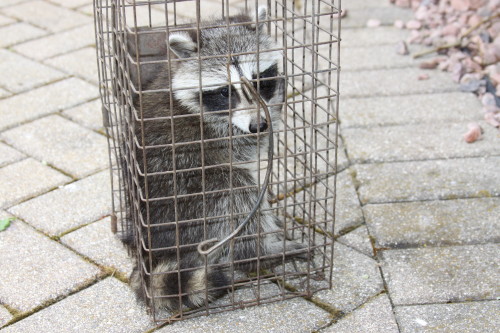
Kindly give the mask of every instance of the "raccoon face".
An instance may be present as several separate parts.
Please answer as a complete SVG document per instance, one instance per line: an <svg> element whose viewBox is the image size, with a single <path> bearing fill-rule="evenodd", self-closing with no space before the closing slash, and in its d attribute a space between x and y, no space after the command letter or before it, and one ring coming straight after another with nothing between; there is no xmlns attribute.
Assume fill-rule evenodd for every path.
<svg viewBox="0 0 500 333"><path fill-rule="evenodd" d="M234 128L244 133L255 133L266 130L268 126L265 115L262 109L258 112L258 102L242 87L241 76L253 82L254 87L266 103L275 103L274 99L279 93L282 80L279 75L282 56L269 36L264 34L260 26L252 25L249 17L231 18L240 22L248 22L248 25L201 29L198 35L196 32L177 33L170 35L168 43L171 50L180 60L172 79L172 86L175 98L192 113L198 113L203 112L205 122L212 122L221 125L230 121ZM259 22L266 19L266 9L262 7L259 11ZM226 21L211 22L212 25L225 25ZM279 113L280 108L270 108L270 111Z"/></svg>

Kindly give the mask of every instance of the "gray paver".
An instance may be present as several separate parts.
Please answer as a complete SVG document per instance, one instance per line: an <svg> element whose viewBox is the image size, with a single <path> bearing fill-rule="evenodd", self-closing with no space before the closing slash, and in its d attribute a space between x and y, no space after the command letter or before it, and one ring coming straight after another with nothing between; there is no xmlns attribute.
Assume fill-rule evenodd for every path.
<svg viewBox="0 0 500 333"><path fill-rule="evenodd" d="M483 302L470 302L455 304L439 304L395 307L396 316L402 333L421 332L447 333L458 332L477 333L492 332L496 332L500 326L500 301L487 301Z"/></svg>
<svg viewBox="0 0 500 333"><path fill-rule="evenodd" d="M17 21L11 18L0 14L0 26L4 26L15 22Z"/></svg>
<svg viewBox="0 0 500 333"><path fill-rule="evenodd" d="M0 40L0 47L5 47L30 39L42 36L47 33L44 30L37 28L25 23L16 23L5 27L0 28L0 34L3 36Z"/></svg>
<svg viewBox="0 0 500 333"><path fill-rule="evenodd" d="M3 98L9 96L10 94L9 92L1 88L0 89L0 98Z"/></svg>
<svg viewBox="0 0 500 333"><path fill-rule="evenodd" d="M383 45L360 47L343 47L342 52L341 65L343 71L383 69L414 66L416 62L410 55L405 56L395 53L395 45L389 44L387 45ZM415 47L410 48L414 49Z"/></svg>
<svg viewBox="0 0 500 333"><path fill-rule="evenodd" d="M348 9L348 13L346 17L342 19L342 29L357 27L365 27L368 20L371 19L376 19L381 21L382 25L393 25L394 21L399 20L407 21L412 19L413 15L412 10L395 7L383 8L385 7L380 7L357 9L349 10L348 4L343 6Z"/></svg>
<svg viewBox="0 0 500 333"><path fill-rule="evenodd" d="M413 160L454 158L461 157L474 157L500 155L498 130L483 121L479 122L484 131L482 139L477 141L473 144L466 143L463 139L464 133L468 131L468 123L435 123L384 127L384 128L377 127L349 129L343 129L342 133L350 160L355 163L366 163Z"/></svg>
<svg viewBox="0 0 500 333"><path fill-rule="evenodd" d="M330 317L329 313L301 298L296 298L290 300L238 310L196 318L168 325L157 331L158 333L189 332L195 333L216 332L247 332L250 330L256 332L310 332L328 323Z"/></svg>
<svg viewBox="0 0 500 333"><path fill-rule="evenodd" d="M359 98L360 99L344 98L340 98L341 122L342 128L355 127L368 127L394 125L400 125L422 123L441 123L444 128L449 122L458 122L475 121L483 119L480 111L482 106L476 96L470 93L456 92L451 92L447 93L425 94L414 95L381 97Z"/></svg>
<svg viewBox="0 0 500 333"><path fill-rule="evenodd" d="M350 333L354 332L373 333L378 333L382 332L387 333L399 333L399 330L395 320L391 305L387 294L382 294L371 300L329 327L321 331L322 332L342 333L343 332Z"/></svg>
<svg viewBox="0 0 500 333"><path fill-rule="evenodd" d="M97 87L76 78L71 78L62 81L2 100L0 100L0 130L1 130L16 124L28 120L73 106L93 98L97 97L99 93ZM16 113L11 111L16 109Z"/></svg>
<svg viewBox="0 0 500 333"><path fill-rule="evenodd" d="M12 205L20 201L40 194L50 189L70 181L70 178L30 158L6 166L0 169L0 182L2 185L0 188L0 208Z"/></svg>
<svg viewBox="0 0 500 333"><path fill-rule="evenodd" d="M499 157L489 157L487 158L474 158L409 162L402 162L375 164L354 166L360 185L359 190L361 203L377 203L424 200L500 196L500 179L498 173Z"/></svg>
<svg viewBox="0 0 500 333"><path fill-rule="evenodd" d="M94 130L103 130L102 105L100 98L96 100L83 104L67 110L63 111L63 114L72 120L84 126Z"/></svg>
<svg viewBox="0 0 500 333"><path fill-rule="evenodd" d="M127 332L134 333L144 332L154 326L144 308L137 304L133 294L128 286L113 278L108 278L100 282L32 315L6 328L1 332L24 332L28 333L49 332L79 332L100 333L104 332L115 333Z"/></svg>
<svg viewBox="0 0 500 333"><path fill-rule="evenodd" d="M11 91L16 92L20 92L64 77L64 74L47 66L38 63L15 54L9 51L0 49L0 71L2 74L0 77L0 84Z"/></svg>
<svg viewBox="0 0 500 333"><path fill-rule="evenodd" d="M98 83L98 79L97 64L95 60L96 56L96 51L94 47L88 47L69 53L51 58L45 61L45 63L49 64L67 73L78 76L96 84Z"/></svg>
<svg viewBox="0 0 500 333"><path fill-rule="evenodd" d="M75 8L81 6L86 5L92 2L93 1L85 0L52 0L50 1L61 6L63 6L69 8Z"/></svg>
<svg viewBox="0 0 500 333"><path fill-rule="evenodd" d="M369 205L363 207L366 221L378 247L409 247L431 245L452 245L494 242L500 241L500 198L482 198L474 199L435 201Z"/></svg>
<svg viewBox="0 0 500 333"><path fill-rule="evenodd" d="M337 239L341 243L347 245L369 256L373 256L373 249L368 232L366 225L363 225Z"/></svg>
<svg viewBox="0 0 500 333"><path fill-rule="evenodd" d="M72 232L62 237L61 241L68 246L101 265L112 267L128 275L132 272L133 266L133 260L128 256L127 251L116 235L111 232L110 223L110 218L108 217Z"/></svg>
<svg viewBox="0 0 500 333"><path fill-rule="evenodd" d="M40 60L81 48L87 46L95 45L94 29L94 25L85 25L76 28L42 38L38 38L32 41L17 45L13 49L17 52L34 59ZM36 53L32 51L36 49Z"/></svg>
<svg viewBox="0 0 500 333"><path fill-rule="evenodd" d="M362 97L377 96L400 95L422 93L431 93L451 91L456 91L457 87L450 77L449 73L437 71L430 72L416 68L405 68L403 69L371 70L361 71L348 71L342 73L342 88L341 92L344 97ZM430 78L427 80L418 80L418 76L423 73L429 74Z"/></svg>
<svg viewBox="0 0 500 333"><path fill-rule="evenodd" d="M315 294L313 298L329 305L345 313L350 312L384 289L378 266L376 261L342 244L336 243L334 250L333 277L333 288L330 290L324 290Z"/></svg>
<svg viewBox="0 0 500 333"><path fill-rule="evenodd" d="M30 0L4 0L0 3L0 7L5 7L29 1Z"/></svg>
<svg viewBox="0 0 500 333"><path fill-rule="evenodd" d="M67 185L56 190L11 208L9 211L14 214L21 217L36 228L52 235L58 235L68 230L97 220L109 214L111 209L111 200L109 180L109 171L106 170L97 174Z"/></svg>
<svg viewBox="0 0 500 333"><path fill-rule="evenodd" d="M69 250L35 231L20 221L14 221L8 229L0 233L0 249L2 265L0 272L0 296L1 302L21 311L28 311L48 301L72 291L95 278L99 273L99 269L85 261Z"/></svg>
<svg viewBox="0 0 500 333"><path fill-rule="evenodd" d="M0 328L9 322L13 317L11 313L4 307L0 305Z"/></svg>
<svg viewBox="0 0 500 333"><path fill-rule="evenodd" d="M105 137L61 117L57 115L52 115L43 118L7 131L0 135L1 138L18 149L40 160L43 160L68 173L79 178L103 169L108 165L109 161L107 150L107 142ZM26 135L26 133L31 133L31 135Z"/></svg>
<svg viewBox="0 0 500 333"><path fill-rule="evenodd" d="M407 30L395 29L392 27L386 27L382 26L377 28L365 29L367 28L345 29L341 30L342 47L345 48L355 46L371 46L388 44L393 45L399 41L404 40L409 36L409 32ZM342 53L341 65L345 59Z"/></svg>
<svg viewBox="0 0 500 333"><path fill-rule="evenodd" d="M6 8L2 10L5 14L15 17L21 20L26 21L32 24L46 29L53 32L59 31L87 23L91 23L92 19L91 17L42 1L36 1L34 2L24 3Z"/></svg>
<svg viewBox="0 0 500 333"><path fill-rule="evenodd" d="M0 143L0 167L17 161L23 158L25 155L18 151L2 143Z"/></svg>
<svg viewBox="0 0 500 333"><path fill-rule="evenodd" d="M498 284L500 277L500 258L498 254L500 250L500 244L486 244L434 248L425 248L383 251L381 257L383 263L382 267L393 302L398 305L420 304L441 302L475 300L494 299L500 296L500 288Z"/></svg>

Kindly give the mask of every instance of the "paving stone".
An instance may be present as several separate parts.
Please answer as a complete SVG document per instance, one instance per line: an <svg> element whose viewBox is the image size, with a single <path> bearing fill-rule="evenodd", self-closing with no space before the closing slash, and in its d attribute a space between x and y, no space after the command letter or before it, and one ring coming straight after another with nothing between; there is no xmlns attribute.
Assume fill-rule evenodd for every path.
<svg viewBox="0 0 500 333"><path fill-rule="evenodd" d="M20 44L13 47L15 51L34 59L39 60L45 59L60 54L66 53L83 47L95 45L94 26L89 24L59 33Z"/></svg>
<svg viewBox="0 0 500 333"><path fill-rule="evenodd" d="M40 160L45 161L58 168L70 174L79 178L103 169L108 165L109 161L107 149L107 142L105 137L63 118L58 115L51 115L4 132L0 136L5 141L23 152Z"/></svg>
<svg viewBox="0 0 500 333"><path fill-rule="evenodd" d="M387 163L355 166L357 178L360 183L359 191L360 199L363 204L370 203L396 202L422 200L448 199L499 196L500 194L500 179L498 175L499 157L489 157L487 158L475 158L444 160Z"/></svg>
<svg viewBox="0 0 500 333"><path fill-rule="evenodd" d="M369 256L373 256L373 249L368 232L367 227L363 225L337 239L338 241L343 244L351 247Z"/></svg>
<svg viewBox="0 0 500 333"><path fill-rule="evenodd" d="M68 79L8 98L0 101L0 130L1 130L16 124L79 104L83 102L97 97L99 94L97 87L75 78Z"/></svg>
<svg viewBox="0 0 500 333"><path fill-rule="evenodd" d="M91 5L85 5L78 8L76 9L80 12L87 15L94 15L94 8L93 4L89 4Z"/></svg>
<svg viewBox="0 0 500 333"><path fill-rule="evenodd" d="M360 27L366 27L366 24L369 19L375 19L380 20L382 25L393 25L394 21L399 20L407 21L413 18L413 13L411 10L402 8L394 7L377 7L357 9L349 10L348 5L344 7L348 9L348 13L346 17L342 18L342 28L347 30L347 28Z"/></svg>
<svg viewBox="0 0 500 333"><path fill-rule="evenodd" d="M9 322L13 317L11 313L4 307L0 305L0 328Z"/></svg>
<svg viewBox="0 0 500 333"><path fill-rule="evenodd" d="M0 26L4 26L15 22L17 21L11 18L0 14Z"/></svg>
<svg viewBox="0 0 500 333"><path fill-rule="evenodd" d="M18 205L9 209L10 212L22 218L27 222L39 229L51 235L58 235L66 231L74 228L100 219L109 214L111 210L111 195L109 175L109 171L106 170L97 174L67 185L61 188Z"/></svg>
<svg viewBox="0 0 500 333"><path fill-rule="evenodd" d="M497 331L500 326L500 318L499 314L500 308L500 301L487 301L483 302L470 302L454 304L438 304L395 307L395 312L402 333L419 332L461 332L474 333L493 332Z"/></svg>
<svg viewBox="0 0 500 333"><path fill-rule="evenodd" d="M110 223L110 218L108 217L70 233L61 238L62 242L76 251L91 259L101 265L112 267L128 275L132 272L133 266L133 261L128 255L126 249L116 235L111 232Z"/></svg>
<svg viewBox="0 0 500 333"><path fill-rule="evenodd" d="M0 208L10 206L18 202L40 194L50 189L70 181L70 178L30 158L6 166L0 169L0 182L2 185L0 188Z"/></svg>
<svg viewBox="0 0 500 333"><path fill-rule="evenodd" d="M448 125L451 122L459 122L476 121L484 119L480 111L482 106L480 102L474 94L459 92L442 93L383 97L355 98L340 98L340 107L341 123L342 129L352 127L367 127L397 125L424 123L439 123Z"/></svg>
<svg viewBox="0 0 500 333"><path fill-rule="evenodd" d="M135 333L144 332L154 327L144 308L138 305L133 294L128 286L113 278L108 278L100 282L36 313L4 329L3 333L16 332L36 333L41 332L79 332L99 333L103 332L116 333L126 332Z"/></svg>
<svg viewBox="0 0 500 333"><path fill-rule="evenodd" d="M96 57L96 51L94 47L88 47L49 59L44 62L70 74L78 76L96 84L98 83L98 75Z"/></svg>
<svg viewBox="0 0 500 333"><path fill-rule="evenodd" d="M466 143L463 139L463 134L468 131L467 123L434 123L385 127L378 127L343 129L342 133L350 160L354 163L366 163L413 160L439 159L463 157L483 157L500 154L498 147L500 140L497 130L483 121L478 122L484 130L483 139L477 141L473 144Z"/></svg>
<svg viewBox="0 0 500 333"><path fill-rule="evenodd" d="M346 246L336 242L334 250L333 277L332 276L333 285L332 289L320 291L313 295L313 299L320 301L342 312L347 313L352 311L372 297L381 292L384 288L377 263L376 261Z"/></svg>
<svg viewBox="0 0 500 333"><path fill-rule="evenodd" d="M349 0L348 2L342 3L342 9L346 9L349 11L355 9L377 8L393 8L391 4L388 0Z"/></svg>
<svg viewBox="0 0 500 333"><path fill-rule="evenodd" d="M448 72L432 71L428 80L418 80L418 76L422 73L430 73L417 68L406 68L404 69L372 70L351 72L349 71L342 73L342 92L344 97L364 97L377 96L400 95L423 93L436 93L457 90L457 85L452 80Z"/></svg>
<svg viewBox="0 0 500 333"><path fill-rule="evenodd" d="M23 158L25 155L18 151L2 143L0 143L0 167L17 161Z"/></svg>
<svg viewBox="0 0 500 333"><path fill-rule="evenodd" d="M103 130L102 105L100 98L96 100L80 105L64 111L62 113L69 118L74 121L84 126L94 130Z"/></svg>
<svg viewBox="0 0 500 333"><path fill-rule="evenodd" d="M46 66L20 56L6 50L0 50L0 71L2 74L0 77L0 84L11 91L18 92L39 86L64 77L65 75L62 73Z"/></svg>
<svg viewBox="0 0 500 333"><path fill-rule="evenodd" d="M2 303L10 306L17 310L25 312L37 307L48 301L70 292L96 278L99 273L98 268L86 262L76 254L57 243L40 234L20 221L13 221L8 229L0 233L0 253L2 253L2 270L0 270L0 299Z"/></svg>
<svg viewBox="0 0 500 333"><path fill-rule="evenodd" d="M168 325L155 332L162 333L187 332L193 333L218 332L247 332L250 330L256 332L310 332L328 323L330 319L330 314L322 309L303 299L299 298L289 300L221 313L211 315L207 317L200 317L187 320Z"/></svg>
<svg viewBox="0 0 500 333"><path fill-rule="evenodd" d="M377 247L413 247L431 245L448 245L471 244L493 242L500 240L500 198L481 198L475 199L436 201L367 205L363 207L367 224L376 242Z"/></svg>
<svg viewBox="0 0 500 333"><path fill-rule="evenodd" d="M350 333L354 332L373 333L385 332L386 333L399 333L399 331L388 296L385 294L381 294L347 315L329 327L320 332Z"/></svg>
<svg viewBox="0 0 500 333"><path fill-rule="evenodd" d="M28 0L2 0L0 4L0 7L5 7L10 6L24 2L30 1Z"/></svg>
<svg viewBox="0 0 500 333"><path fill-rule="evenodd" d="M10 94L9 92L1 88L0 89L0 98L3 98L9 96Z"/></svg>
<svg viewBox="0 0 500 333"><path fill-rule="evenodd" d="M44 28L50 31L55 32L92 22L92 18L88 16L49 3L44 1L34 1L36 2L21 3L21 4L9 7L2 10L7 15L18 18L19 20L26 21L36 26Z"/></svg>
<svg viewBox="0 0 500 333"><path fill-rule="evenodd" d="M387 45L381 45L361 47L346 47L342 44L342 49L341 66L343 71L356 71L363 70L384 69L415 66L422 61L415 60L409 55L404 56L396 53L395 50L395 44L389 44ZM417 50L423 48L416 46L410 46L410 52L413 53ZM325 48L324 47L319 49L321 50Z"/></svg>
<svg viewBox="0 0 500 333"><path fill-rule="evenodd" d="M394 47L397 42L402 40L406 40L410 34L408 30L396 29L392 27L388 27L380 26L382 27L370 28L365 28L343 29L341 33L341 47L343 48L357 46L369 46L384 45L388 44ZM344 54L342 54L341 65L345 59Z"/></svg>
<svg viewBox="0 0 500 333"><path fill-rule="evenodd" d="M498 282L500 278L500 258L499 254L500 244L485 244L483 245L473 245L436 248L425 248L383 251L381 255L383 271L393 303L399 305L452 302L476 300L495 299L500 295L500 288Z"/></svg>
<svg viewBox="0 0 500 333"><path fill-rule="evenodd" d="M0 47L6 47L20 42L38 37L47 33L44 30L37 28L25 23L15 23L2 28L0 28L0 34L2 35L2 39L0 39Z"/></svg>
<svg viewBox="0 0 500 333"><path fill-rule="evenodd" d="M80 6L87 5L92 3L92 1L88 0L51 0L51 2L56 4L62 6L69 8L75 8Z"/></svg>

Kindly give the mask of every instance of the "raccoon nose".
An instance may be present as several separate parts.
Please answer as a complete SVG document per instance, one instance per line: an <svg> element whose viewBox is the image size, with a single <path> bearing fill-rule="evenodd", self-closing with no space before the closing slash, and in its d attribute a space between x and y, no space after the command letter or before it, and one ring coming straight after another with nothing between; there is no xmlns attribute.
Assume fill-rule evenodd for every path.
<svg viewBox="0 0 500 333"><path fill-rule="evenodd" d="M259 127L259 131L262 132L266 130L268 126L266 121L265 120L261 122L260 121ZM257 124L250 124L249 129L251 133L257 133L258 131L258 129Z"/></svg>

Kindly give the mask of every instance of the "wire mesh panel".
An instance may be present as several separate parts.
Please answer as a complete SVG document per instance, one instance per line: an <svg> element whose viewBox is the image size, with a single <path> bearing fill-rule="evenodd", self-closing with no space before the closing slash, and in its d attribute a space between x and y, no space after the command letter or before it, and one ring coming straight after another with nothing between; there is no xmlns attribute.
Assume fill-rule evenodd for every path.
<svg viewBox="0 0 500 333"><path fill-rule="evenodd" d="M172 321L302 296L311 296L315 291L331 288L338 130L339 1L255 1L94 0L98 65L104 120L109 140L113 198L113 227L137 262L129 282L140 300L148 304L156 322Z"/></svg>

